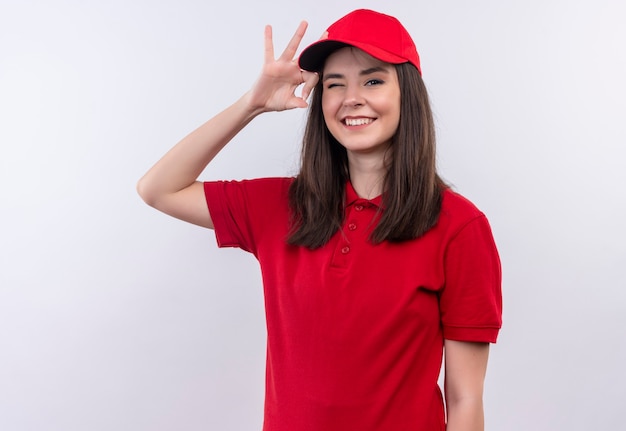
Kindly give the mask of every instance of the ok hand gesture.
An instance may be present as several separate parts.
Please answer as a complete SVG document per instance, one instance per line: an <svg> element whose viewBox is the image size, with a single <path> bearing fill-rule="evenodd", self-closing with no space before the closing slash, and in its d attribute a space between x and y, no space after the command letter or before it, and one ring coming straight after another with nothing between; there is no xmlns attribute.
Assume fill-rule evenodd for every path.
<svg viewBox="0 0 626 431"><path fill-rule="evenodd" d="M308 24L303 20L285 49L278 59L275 59L272 35L272 29L269 25L265 27L265 45L264 64L260 76L248 94L250 105L256 110L261 112L278 111L296 108L303 108L308 106L306 100L319 79L318 73L303 71L299 67L295 56ZM302 85L301 96L296 95L296 89Z"/></svg>

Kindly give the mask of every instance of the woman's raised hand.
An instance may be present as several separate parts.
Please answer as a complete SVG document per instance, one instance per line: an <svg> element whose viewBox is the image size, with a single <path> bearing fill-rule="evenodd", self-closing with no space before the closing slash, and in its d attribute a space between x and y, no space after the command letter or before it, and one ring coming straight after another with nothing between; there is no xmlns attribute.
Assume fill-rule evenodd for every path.
<svg viewBox="0 0 626 431"><path fill-rule="evenodd" d="M184 138L158 161L143 177L137 185L138 191L145 202L165 213L198 225L213 228L213 223L207 208L203 185L197 178L223 147L257 115L267 111L278 111L308 106L306 100L319 79L316 73L301 71L294 57L307 27L306 22L302 22L286 48L278 59L274 59L274 54L271 27L267 26L265 30L265 59L260 77L250 91L230 106L199 127ZM301 86L301 96L297 96L294 92Z"/></svg>
<svg viewBox="0 0 626 431"><path fill-rule="evenodd" d="M264 64L260 76L248 94L248 100L253 109L263 112L274 111L279 111L296 108L303 108L308 106L306 101L313 88L317 84L319 77L317 73L301 70L295 57L298 48L307 28L307 23L303 20L280 57L275 60L271 25L265 26L265 45ZM296 89L302 85L301 96L296 95Z"/></svg>

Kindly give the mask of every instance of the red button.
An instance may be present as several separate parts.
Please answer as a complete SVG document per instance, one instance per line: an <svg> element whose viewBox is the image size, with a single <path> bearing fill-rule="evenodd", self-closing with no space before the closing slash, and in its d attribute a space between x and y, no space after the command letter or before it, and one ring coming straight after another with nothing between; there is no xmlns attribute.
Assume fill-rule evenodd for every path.
<svg viewBox="0 0 626 431"><path fill-rule="evenodd" d="M356 230L357 226L355 223L350 223L348 226L349 230L353 231Z"/></svg>
<svg viewBox="0 0 626 431"><path fill-rule="evenodd" d="M355 210L358 211L362 211L364 209L363 205L355 205Z"/></svg>
<svg viewBox="0 0 626 431"><path fill-rule="evenodd" d="M345 254L349 253L350 249L348 246L346 246L341 249L341 251L344 255Z"/></svg>

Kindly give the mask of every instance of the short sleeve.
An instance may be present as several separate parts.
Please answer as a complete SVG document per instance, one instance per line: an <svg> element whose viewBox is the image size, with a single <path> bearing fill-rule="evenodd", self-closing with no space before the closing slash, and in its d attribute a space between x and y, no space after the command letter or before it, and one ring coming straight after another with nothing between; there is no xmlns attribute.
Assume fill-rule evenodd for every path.
<svg viewBox="0 0 626 431"><path fill-rule="evenodd" d="M485 216L481 214L464 225L452 238L447 247L444 260L445 284L440 295L440 309L444 338L459 341L495 343L502 323L501 264L491 229Z"/></svg>
<svg viewBox="0 0 626 431"><path fill-rule="evenodd" d="M260 237L284 231L287 225L288 202L287 193L291 179L285 178L265 178L252 180L204 182L205 197L214 227L217 242L219 247L237 247L256 255Z"/></svg>
<svg viewBox="0 0 626 431"><path fill-rule="evenodd" d="M236 182L217 181L215 182L205 182L204 187L206 200L214 227L217 242L219 247L238 247L248 251L252 251L253 245L250 241L250 224L247 213L245 210L246 194L240 183Z"/></svg>

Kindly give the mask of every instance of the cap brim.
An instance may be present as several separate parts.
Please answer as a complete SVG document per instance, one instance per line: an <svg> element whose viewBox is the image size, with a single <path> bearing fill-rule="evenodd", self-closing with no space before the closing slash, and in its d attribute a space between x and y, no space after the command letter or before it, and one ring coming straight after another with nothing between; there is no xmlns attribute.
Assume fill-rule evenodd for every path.
<svg viewBox="0 0 626 431"><path fill-rule="evenodd" d="M339 49L350 45L346 43L332 40L322 40L314 43L307 47L301 54L299 58L299 65L302 70L319 72L322 68L327 57L333 52Z"/></svg>
<svg viewBox="0 0 626 431"><path fill-rule="evenodd" d="M360 49L372 56L380 60L388 63L397 64L408 62L408 60L390 53L374 46L358 42L352 43L349 41L341 41L326 39L313 43L303 50L299 58L299 65L301 69L309 71L319 72L323 68L326 58L335 51L343 47L352 46Z"/></svg>

